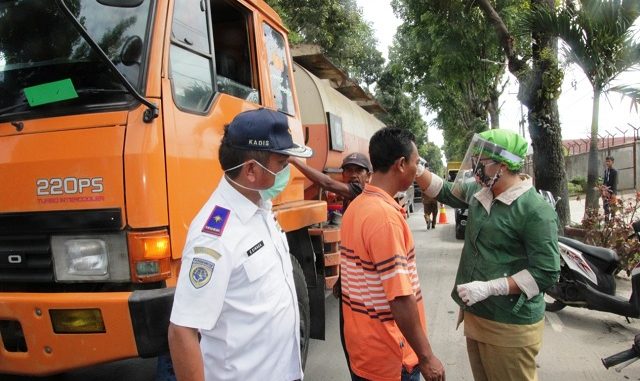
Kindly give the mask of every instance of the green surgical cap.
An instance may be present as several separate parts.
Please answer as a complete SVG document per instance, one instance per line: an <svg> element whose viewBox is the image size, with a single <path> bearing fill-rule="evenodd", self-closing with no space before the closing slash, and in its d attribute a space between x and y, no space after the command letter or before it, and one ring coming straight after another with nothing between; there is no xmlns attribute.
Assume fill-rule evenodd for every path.
<svg viewBox="0 0 640 381"><path fill-rule="evenodd" d="M508 152L497 153L493 153L488 156L495 160L504 163L511 170L518 170L523 166L527 151L528 145L527 141L521 136L513 131L501 129L492 129L479 134L482 138L502 148Z"/></svg>

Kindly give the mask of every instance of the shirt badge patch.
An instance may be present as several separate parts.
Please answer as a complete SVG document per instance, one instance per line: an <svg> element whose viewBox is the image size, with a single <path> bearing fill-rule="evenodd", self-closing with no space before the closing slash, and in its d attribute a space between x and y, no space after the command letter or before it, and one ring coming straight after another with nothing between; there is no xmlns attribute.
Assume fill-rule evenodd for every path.
<svg viewBox="0 0 640 381"><path fill-rule="evenodd" d="M202 230L202 232L218 236L221 236L228 220L230 214L230 210L224 208L216 205Z"/></svg>
<svg viewBox="0 0 640 381"><path fill-rule="evenodd" d="M215 264L209 261L197 258L193 258L191 266L189 273L190 280L193 286L197 289L201 288L209 282L212 276Z"/></svg>
<svg viewBox="0 0 640 381"><path fill-rule="evenodd" d="M197 246L193 248L194 254L198 254L207 255L211 257L217 261L217 260L221 258L221 254L214 250L206 247L204 247Z"/></svg>
<svg viewBox="0 0 640 381"><path fill-rule="evenodd" d="M250 256L252 255L263 247L264 247L264 243L265 242L261 241L255 245L247 251L247 255Z"/></svg>

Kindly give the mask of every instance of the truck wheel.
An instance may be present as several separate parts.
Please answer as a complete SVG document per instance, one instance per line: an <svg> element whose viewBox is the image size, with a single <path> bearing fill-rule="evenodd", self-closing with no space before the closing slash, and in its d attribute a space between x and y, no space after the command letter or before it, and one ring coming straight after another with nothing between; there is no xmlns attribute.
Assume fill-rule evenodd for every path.
<svg viewBox="0 0 640 381"><path fill-rule="evenodd" d="M459 240L463 240L465 235L465 227L461 225L456 225L455 230L455 238Z"/></svg>
<svg viewBox="0 0 640 381"><path fill-rule="evenodd" d="M310 312L309 299L306 282L303 271L297 259L291 255L291 259L293 268L293 276L297 295L300 320L300 346L302 367L304 371L309 347L310 337L310 330L311 326L310 321Z"/></svg>

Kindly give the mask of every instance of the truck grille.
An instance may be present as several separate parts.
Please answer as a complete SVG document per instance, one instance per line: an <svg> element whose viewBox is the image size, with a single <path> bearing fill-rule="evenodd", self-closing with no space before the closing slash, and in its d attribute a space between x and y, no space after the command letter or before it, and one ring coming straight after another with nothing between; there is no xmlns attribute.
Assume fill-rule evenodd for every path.
<svg viewBox="0 0 640 381"><path fill-rule="evenodd" d="M51 251L48 236L44 235L40 236L25 236L14 238L0 237L0 283L7 282L53 282L53 271Z"/></svg>

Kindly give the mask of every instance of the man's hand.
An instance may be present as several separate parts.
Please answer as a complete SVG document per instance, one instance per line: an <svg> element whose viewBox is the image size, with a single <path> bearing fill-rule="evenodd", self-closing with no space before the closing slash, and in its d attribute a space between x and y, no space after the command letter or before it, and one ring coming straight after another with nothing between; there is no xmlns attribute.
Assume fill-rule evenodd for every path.
<svg viewBox="0 0 640 381"><path fill-rule="evenodd" d="M422 375L426 381L445 381L445 371L443 366L439 359L434 355L424 361L419 363L419 368Z"/></svg>
<svg viewBox="0 0 640 381"><path fill-rule="evenodd" d="M497 295L509 295L509 283L507 278L498 278L487 282L477 281L459 285L457 287L457 291L459 296L466 305L469 306L486 299L490 296Z"/></svg>

